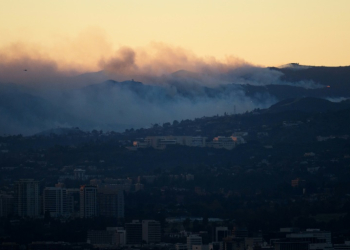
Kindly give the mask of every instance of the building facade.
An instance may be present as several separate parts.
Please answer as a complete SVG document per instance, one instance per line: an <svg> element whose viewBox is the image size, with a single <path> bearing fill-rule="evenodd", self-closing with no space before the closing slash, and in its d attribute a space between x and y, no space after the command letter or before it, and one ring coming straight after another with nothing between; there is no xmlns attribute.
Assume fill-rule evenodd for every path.
<svg viewBox="0 0 350 250"><path fill-rule="evenodd" d="M126 235L126 243L130 245L137 245L142 244L142 224L137 220L135 220L130 223L126 223L125 225Z"/></svg>
<svg viewBox="0 0 350 250"><path fill-rule="evenodd" d="M201 237L197 235L191 235L187 237L187 248L188 250L192 250L192 246L197 245L202 245L202 237Z"/></svg>
<svg viewBox="0 0 350 250"><path fill-rule="evenodd" d="M83 218L93 217L98 215L97 204L97 187L95 186L89 186L85 185L80 187L80 217Z"/></svg>
<svg viewBox="0 0 350 250"><path fill-rule="evenodd" d="M67 191L65 188L55 187L46 187L43 192L43 211L44 213L49 212L51 217L70 216L72 212L71 209L72 209L72 205L68 203L70 203L69 197L67 195Z"/></svg>
<svg viewBox="0 0 350 250"><path fill-rule="evenodd" d="M106 217L111 217L121 219L119 218L124 218L124 194L123 190L120 189L102 188L98 190L98 206L99 214Z"/></svg>
<svg viewBox="0 0 350 250"><path fill-rule="evenodd" d="M156 243L161 242L161 227L160 222L152 220L143 220L142 223L142 240L146 242L147 243Z"/></svg>
<svg viewBox="0 0 350 250"><path fill-rule="evenodd" d="M35 217L39 216L40 212L39 195L39 182L32 179L22 179L20 180L15 182L14 199L15 210L15 214L16 214L22 217Z"/></svg>

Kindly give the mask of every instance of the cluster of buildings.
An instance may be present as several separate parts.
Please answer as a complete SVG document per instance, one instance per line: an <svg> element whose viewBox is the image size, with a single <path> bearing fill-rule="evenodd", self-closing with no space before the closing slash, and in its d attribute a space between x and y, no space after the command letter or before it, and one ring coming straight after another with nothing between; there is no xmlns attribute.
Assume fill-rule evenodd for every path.
<svg viewBox="0 0 350 250"><path fill-rule="evenodd" d="M213 232L212 239L213 241L209 243L204 243L205 239L208 235L207 236L208 232L202 231L196 234L194 233L187 235L186 239L186 243L179 243L175 244L175 250L255 250L257 246L267 246L264 242L262 237L248 237L248 232L246 228L233 228L233 230L229 230L229 228L225 226L217 226Z"/></svg>
<svg viewBox="0 0 350 250"><path fill-rule="evenodd" d="M15 182L13 195L3 194L0 197L0 217L13 214L22 217L30 217L32 218L39 217L44 214L48 216L65 218L72 217L79 217L84 218L100 216L119 218L124 218L124 190L118 185L102 186L100 187L92 185L84 185L79 188L65 188L63 184L59 183L54 187L45 187L41 194L39 191L39 182L32 179L22 179Z"/></svg>
<svg viewBox="0 0 350 250"><path fill-rule="evenodd" d="M133 220L133 221L129 223L125 223L125 227L109 227L104 230L92 230L88 231L87 239L87 243L89 243L99 247L106 246L114 246L118 247L129 246L140 246L146 244L155 244L161 242L161 226L160 222L153 220L142 220L141 222L137 220Z"/></svg>
<svg viewBox="0 0 350 250"><path fill-rule="evenodd" d="M252 237L248 236L248 232L249 231L235 228L232 230L228 230L228 227L215 227L215 234L213 238L214 241L208 244L203 244L202 237L198 234L192 234L187 237L187 244L181 244L179 243L175 245L175 250L350 250L350 242L346 241L342 244L332 244L331 236L331 232L327 231L322 231L318 229L307 229L305 232L295 228L281 228L279 232L276 234L276 238L272 238L268 243L260 236Z"/></svg>
<svg viewBox="0 0 350 250"><path fill-rule="evenodd" d="M246 143L243 137L248 134L245 132L238 132L229 137L221 136L214 137L212 141L208 141L208 137L194 136L148 136L145 138L139 139L133 142L133 146L136 148L145 148L152 147L156 149L165 149L169 145L180 145L194 147L203 147L222 148L230 150L234 148L239 144Z"/></svg>
<svg viewBox="0 0 350 250"><path fill-rule="evenodd" d="M281 228L280 233L285 235L285 237L278 238L269 240L272 247L276 250L331 250L346 249L350 249L350 245L344 248L343 248L347 244L332 244L331 232L327 231L322 231L318 229L308 229L305 231L300 231L294 228Z"/></svg>
<svg viewBox="0 0 350 250"><path fill-rule="evenodd" d="M148 246L166 246L166 249L181 250L350 250L350 242L346 241L342 244L332 244L331 232L327 231L322 231L318 229L307 229L305 232L295 228L282 228L268 242L261 236L250 236L247 229L234 227L231 231L227 226L219 226L212 232L212 242L207 242L208 232L190 233L184 231L182 236L186 237L186 242L173 244L161 243L161 226L158 221L150 220L139 221L135 220L125 224L125 227L111 227L104 230L94 230L88 232L87 243L100 247L115 246L116 248L131 247L138 247L143 246L146 250Z"/></svg>

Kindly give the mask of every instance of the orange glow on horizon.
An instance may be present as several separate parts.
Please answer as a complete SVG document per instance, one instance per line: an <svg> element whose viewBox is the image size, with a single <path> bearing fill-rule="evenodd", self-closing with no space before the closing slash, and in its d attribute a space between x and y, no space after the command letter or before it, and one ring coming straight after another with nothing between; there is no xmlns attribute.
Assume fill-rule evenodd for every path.
<svg viewBox="0 0 350 250"><path fill-rule="evenodd" d="M303 65L315 65L334 66L349 65L350 51L347 47L350 43L350 16L347 12L350 8L350 0L339 0L335 2L324 0L297 1L293 0L280 1L274 0L231 1L221 0L215 2L207 0L199 1L170 0L166 1L155 0L145 1L117 1L107 0L102 2L94 0L89 1L77 0L48 1L38 0L29 1L23 0L14 1L4 0L0 12L0 57L12 61L18 59L22 51L26 57L53 62L57 69L66 71L72 68L79 71L95 71L101 69L101 63L108 61L120 48L128 47L152 57L152 50L147 51L155 43L187 51L190 57L201 58L212 58L223 63L229 57L239 58L253 64L265 66L277 66L295 61ZM4 53L8 48L12 48L11 53ZM164 56L169 59L169 53Z"/></svg>

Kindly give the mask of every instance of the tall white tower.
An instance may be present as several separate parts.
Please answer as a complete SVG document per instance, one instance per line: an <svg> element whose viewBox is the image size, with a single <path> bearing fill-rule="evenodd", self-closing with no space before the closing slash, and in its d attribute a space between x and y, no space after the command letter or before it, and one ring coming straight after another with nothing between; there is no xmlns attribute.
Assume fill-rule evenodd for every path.
<svg viewBox="0 0 350 250"><path fill-rule="evenodd" d="M35 217L39 216L39 182L32 179L19 179L21 180L15 182L15 201L14 199L15 207L15 213L20 216L25 217Z"/></svg>

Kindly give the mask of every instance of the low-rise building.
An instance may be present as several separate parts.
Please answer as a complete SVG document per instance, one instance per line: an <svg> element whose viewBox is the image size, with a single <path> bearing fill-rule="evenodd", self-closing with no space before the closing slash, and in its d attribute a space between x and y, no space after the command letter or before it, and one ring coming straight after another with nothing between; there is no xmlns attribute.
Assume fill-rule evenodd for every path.
<svg viewBox="0 0 350 250"><path fill-rule="evenodd" d="M205 147L206 145L206 137L202 137L196 136L198 137L188 136L149 136L144 139L140 139L133 142L133 146L135 147L142 148L152 147L156 149L164 149L169 145L182 145L186 146Z"/></svg>
<svg viewBox="0 0 350 250"><path fill-rule="evenodd" d="M126 231L121 227L109 227L105 230L92 230L88 231L87 238L87 243L100 246L116 246L120 247L126 245Z"/></svg>
<svg viewBox="0 0 350 250"><path fill-rule="evenodd" d="M192 234L187 237L187 248L188 250L192 250L192 246L196 245L199 246L197 245L202 245L202 237L198 236L199 235Z"/></svg>

